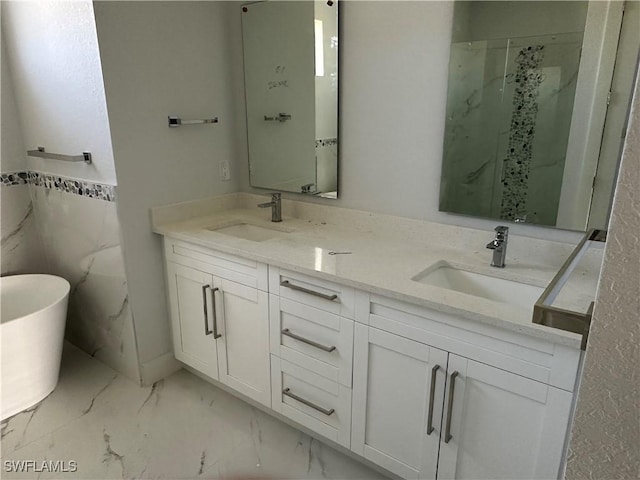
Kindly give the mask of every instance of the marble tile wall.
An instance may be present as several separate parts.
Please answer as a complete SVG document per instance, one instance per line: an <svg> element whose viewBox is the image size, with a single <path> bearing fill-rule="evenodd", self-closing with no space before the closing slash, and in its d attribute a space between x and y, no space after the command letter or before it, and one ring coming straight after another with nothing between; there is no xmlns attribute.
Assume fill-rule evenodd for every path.
<svg viewBox="0 0 640 480"><path fill-rule="evenodd" d="M72 284L65 337L91 355L135 381L140 379L132 313L129 307L128 291L120 242L120 231L115 202L115 187L111 186L29 171L26 175L2 174L2 273L48 272L65 278Z"/></svg>
<svg viewBox="0 0 640 480"><path fill-rule="evenodd" d="M510 43L511 50L516 56L516 61L507 77L508 98L512 98L509 133L509 145L504 154L504 179L502 187L500 217L509 220L522 219L531 223L556 226L576 87L582 41L580 32L527 39L517 39Z"/></svg>
<svg viewBox="0 0 640 480"><path fill-rule="evenodd" d="M456 43L452 45L449 69L451 78L448 95L440 210L482 217L524 221L545 225L555 225L560 197L568 138L579 64L582 33L572 33L530 38L506 39Z"/></svg>
<svg viewBox="0 0 640 480"><path fill-rule="evenodd" d="M29 187L25 181L21 181L17 175L2 174L2 186L0 186L0 214L1 218L0 227L0 275L8 275L26 273L35 273L47 271L46 259L43 253L43 246L37 230L33 203L30 196Z"/></svg>
<svg viewBox="0 0 640 480"><path fill-rule="evenodd" d="M497 217L494 198L501 167L497 153L506 148L508 125L504 127L501 112L501 92L504 76L504 60L507 50L507 42L503 40L454 43L451 47L451 55L449 67L450 77L447 99L446 125L444 141L444 154L440 200L440 210L483 217Z"/></svg>

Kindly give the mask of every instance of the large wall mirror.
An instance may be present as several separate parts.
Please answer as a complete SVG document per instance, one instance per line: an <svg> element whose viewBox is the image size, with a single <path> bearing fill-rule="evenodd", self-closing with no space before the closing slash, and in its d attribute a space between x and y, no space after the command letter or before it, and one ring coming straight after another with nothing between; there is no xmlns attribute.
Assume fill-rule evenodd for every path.
<svg viewBox="0 0 640 480"><path fill-rule="evenodd" d="M338 1L304 1L266 1L243 5L242 10L242 23L250 181L251 186L255 187L336 198L338 187Z"/></svg>
<svg viewBox="0 0 640 480"><path fill-rule="evenodd" d="M524 222L575 230L606 227L638 57L638 5L631 1L623 13L623 2L581 1L456 1L450 58L440 202L441 211L509 221Z"/></svg>

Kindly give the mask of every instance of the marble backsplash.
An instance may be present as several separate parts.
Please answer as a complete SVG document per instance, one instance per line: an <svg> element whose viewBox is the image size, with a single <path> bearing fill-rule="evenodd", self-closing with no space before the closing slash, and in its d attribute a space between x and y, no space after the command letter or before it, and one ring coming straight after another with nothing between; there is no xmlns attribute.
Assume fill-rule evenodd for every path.
<svg viewBox="0 0 640 480"><path fill-rule="evenodd" d="M116 209L114 186L94 183L34 172L27 172L27 177L16 172L2 175L2 255L1 260L2 274L31 273L49 273L66 278L72 285L65 336L70 341L91 355L135 381L140 379L132 314L129 305L128 291L120 240L120 229Z"/></svg>

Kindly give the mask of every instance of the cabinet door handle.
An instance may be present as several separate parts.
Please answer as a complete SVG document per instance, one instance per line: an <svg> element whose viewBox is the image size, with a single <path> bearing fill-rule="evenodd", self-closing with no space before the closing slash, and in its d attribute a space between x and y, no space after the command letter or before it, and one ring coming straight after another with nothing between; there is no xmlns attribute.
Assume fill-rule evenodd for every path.
<svg viewBox="0 0 640 480"><path fill-rule="evenodd" d="M434 431L433 422L434 396L435 396L436 372L439 370L440 366L436 364L432 369L431 378L430 392L429 401L428 420L427 425L427 435L430 435Z"/></svg>
<svg viewBox="0 0 640 480"><path fill-rule="evenodd" d="M213 331L209 329L208 313L207 304L207 300L206 293L208 288L209 290L210 286L211 285L203 285L202 288L203 303L204 317L204 324L205 336L207 336L214 332Z"/></svg>
<svg viewBox="0 0 640 480"><path fill-rule="evenodd" d="M283 280L280 284L282 286L295 290L310 294L330 301L334 301L338 298L338 294L329 295L325 294L296 285L292 284L287 280Z"/></svg>
<svg viewBox="0 0 640 480"><path fill-rule="evenodd" d="M281 333L284 335L309 345L327 352L332 352L337 349L334 345L329 347L316 342L293 333L287 328L283 329Z"/></svg>
<svg viewBox="0 0 640 480"><path fill-rule="evenodd" d="M302 403L328 416L332 415L336 410L332 408L330 409L326 409L315 404L291 392L288 387L282 390L282 392L284 395L294 399L301 403Z"/></svg>
<svg viewBox="0 0 640 480"><path fill-rule="evenodd" d="M223 335L218 333L217 319L216 306L216 301L215 292L220 290L218 289L220 288L214 288L210 291L212 291L213 309L213 333L214 339L217 339L221 337Z"/></svg>
<svg viewBox="0 0 640 480"><path fill-rule="evenodd" d="M447 443L452 439L451 430L451 425L453 404L455 383L455 380L459 373L458 371L454 371L450 376L449 397L448 402L447 417L444 442Z"/></svg>

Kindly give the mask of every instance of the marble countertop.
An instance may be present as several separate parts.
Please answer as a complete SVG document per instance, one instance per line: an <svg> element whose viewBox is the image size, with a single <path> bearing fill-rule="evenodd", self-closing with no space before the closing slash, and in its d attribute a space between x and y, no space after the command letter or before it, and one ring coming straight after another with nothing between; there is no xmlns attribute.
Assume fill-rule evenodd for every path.
<svg viewBox="0 0 640 480"><path fill-rule="evenodd" d="M516 281L543 288L547 286L576 245L510 235L505 269L490 267L492 252L484 247L493 237L493 232L289 200L283 200L283 222L277 223L270 222L271 210L255 208L257 204L270 199L244 192L155 208L151 212L152 229L155 233L298 272L322 278L373 293L423 306L438 311L518 332L576 348L580 348L580 335L532 323L533 304L527 309L417 282L411 279L442 260L456 267L482 274ZM563 294L563 306L580 309L593 298L595 292L589 293L597 281L599 265L597 258L579 271ZM239 223L245 223L278 231L273 238L262 241L252 241L220 233L214 230ZM330 255L329 252L351 252L343 255Z"/></svg>

